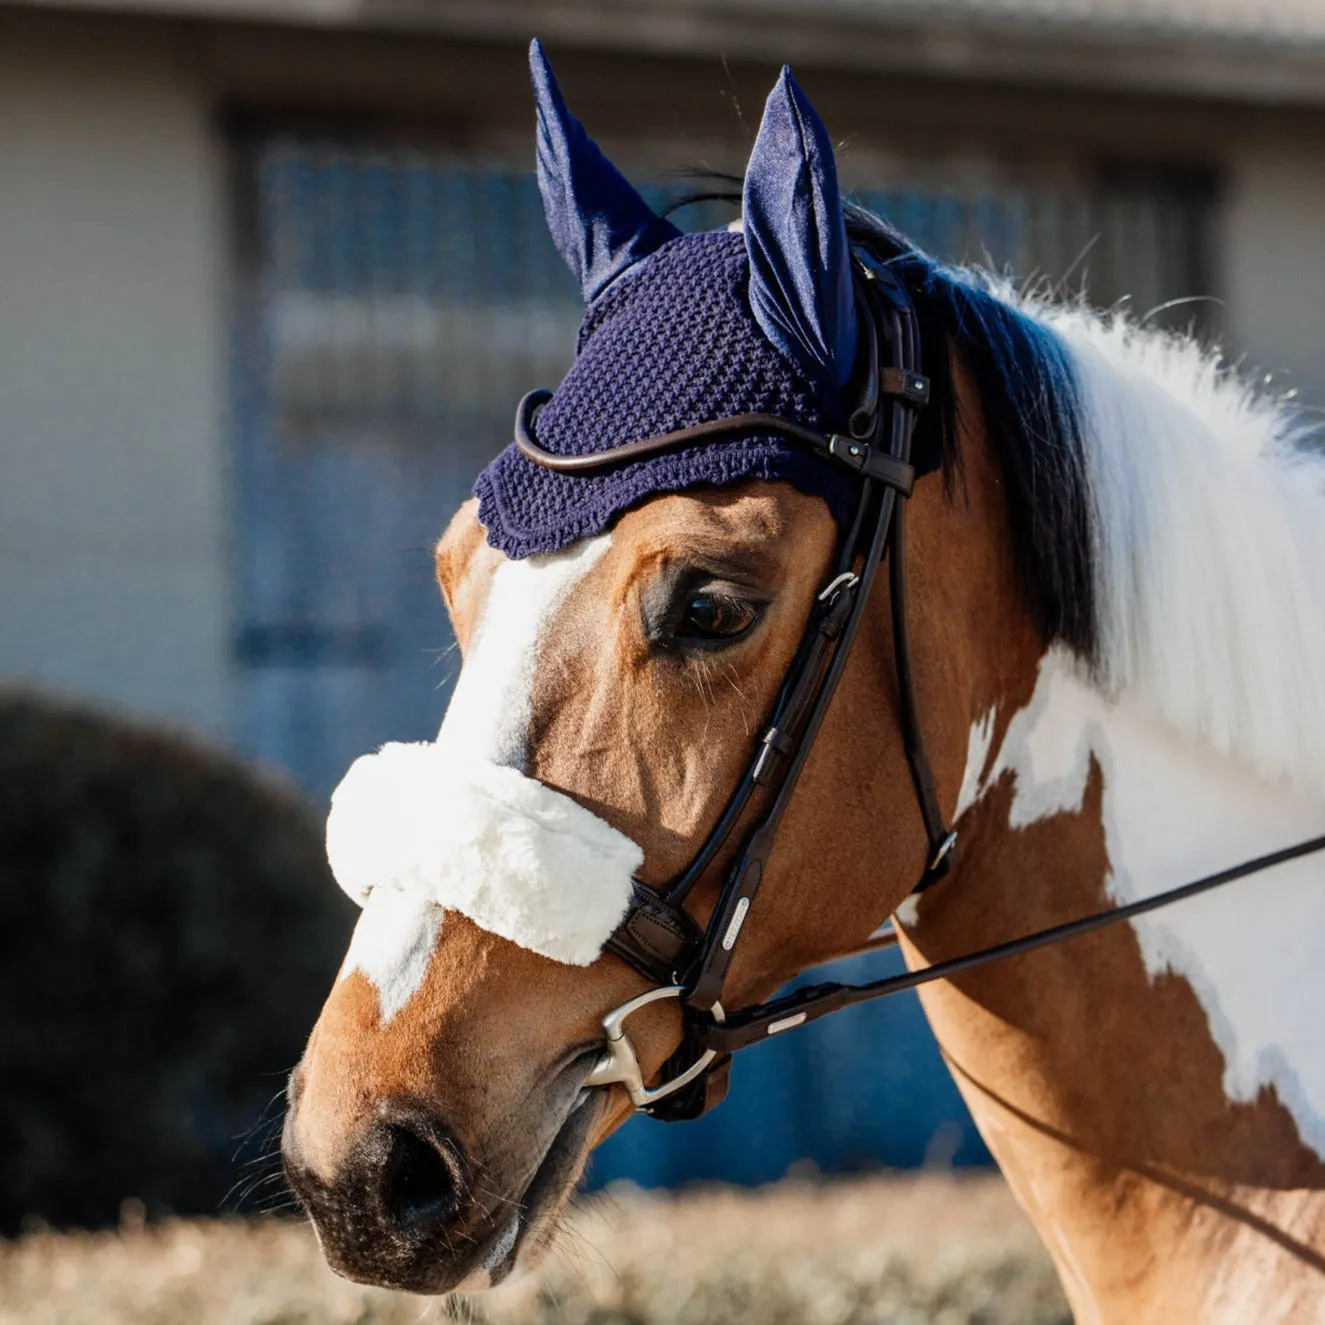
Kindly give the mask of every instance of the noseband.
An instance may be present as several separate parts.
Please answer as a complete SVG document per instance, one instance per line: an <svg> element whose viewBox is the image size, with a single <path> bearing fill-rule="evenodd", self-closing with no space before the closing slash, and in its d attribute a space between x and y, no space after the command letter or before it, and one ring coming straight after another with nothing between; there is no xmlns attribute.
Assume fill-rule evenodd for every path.
<svg viewBox="0 0 1325 1325"><path fill-rule="evenodd" d="M695 1119L724 1100L734 1051L850 1006L1089 932L1324 848L1325 835L1154 896L915 971L859 985L824 983L728 1014L720 999L742 929L760 888L774 839L851 653L880 565L887 557L901 734L928 843L925 869L914 891L921 892L945 876L956 860L957 835L945 824L925 747L911 664L905 560L906 503L915 482L910 446L918 413L929 401L929 383L923 373L915 312L906 289L886 264L857 249L853 272L869 348L857 407L850 416L848 435L821 434L775 415L753 413L731 416L586 455L557 455L541 448L532 434L535 415L551 393L532 391L519 402L514 443L530 461L564 473L587 473L702 442L755 431L787 437L844 467L858 479L857 503L830 580L816 600L805 632L755 754L710 833L681 875L657 891L636 880L628 912L605 946L647 978L654 987L612 1011L602 1020L607 1050L585 1082L590 1086L624 1085L637 1108L667 1122ZM684 1028L682 1044L661 1070L661 1084L649 1089L624 1026L635 1011L665 999L680 1004ZM701 877L732 838L756 790L767 791L767 807L745 834L707 925L700 927L684 906ZM861 952L892 946L897 936L889 931L874 937Z"/></svg>

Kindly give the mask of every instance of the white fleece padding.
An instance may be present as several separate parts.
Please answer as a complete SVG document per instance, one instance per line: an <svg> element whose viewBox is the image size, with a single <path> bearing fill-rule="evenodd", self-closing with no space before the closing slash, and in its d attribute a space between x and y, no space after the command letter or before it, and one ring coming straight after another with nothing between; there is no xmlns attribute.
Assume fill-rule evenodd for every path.
<svg viewBox="0 0 1325 1325"><path fill-rule="evenodd" d="M634 875L644 856L635 842L567 796L511 768L483 761L461 760L453 747L437 743L392 744L355 761L333 796L327 826L327 855L338 884L361 905L375 888L411 893L463 914L488 931L556 961L581 967L594 961L627 910Z"/></svg>

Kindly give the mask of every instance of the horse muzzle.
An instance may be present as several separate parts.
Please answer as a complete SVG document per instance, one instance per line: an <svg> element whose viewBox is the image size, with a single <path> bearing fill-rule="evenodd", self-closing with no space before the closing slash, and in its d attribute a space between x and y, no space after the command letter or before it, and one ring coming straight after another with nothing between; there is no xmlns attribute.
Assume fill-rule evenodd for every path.
<svg viewBox="0 0 1325 1325"><path fill-rule="evenodd" d="M493 1164L475 1160L435 1109L413 1100L381 1101L332 1168L313 1162L300 1132L297 1072L281 1144L286 1176L310 1217L329 1265L346 1279L393 1289L428 1294L490 1287L506 1279L532 1251L545 1245L549 1228L582 1171L605 1092L581 1088L567 1077L583 1078L591 1064L582 1061L558 1079L537 1111L556 1110L553 1121L519 1130L522 1137L552 1134L550 1143L530 1154L517 1144L499 1144L503 1157Z"/></svg>

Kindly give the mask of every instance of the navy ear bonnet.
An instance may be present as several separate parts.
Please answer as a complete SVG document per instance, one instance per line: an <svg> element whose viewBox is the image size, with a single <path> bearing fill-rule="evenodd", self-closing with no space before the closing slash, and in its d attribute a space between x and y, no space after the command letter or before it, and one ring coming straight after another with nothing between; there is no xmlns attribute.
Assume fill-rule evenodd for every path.
<svg viewBox="0 0 1325 1325"><path fill-rule="evenodd" d="M825 130L786 70L771 96L746 175L743 234L723 231L683 235L653 214L568 113L537 42L530 53L539 115L539 180L554 241L582 285L588 307L580 329L576 362L532 423L539 446L558 454L588 454L737 413L771 413L823 433L845 431L849 409L842 389L854 367L856 336L849 254L831 149ZM535 464L511 445L480 473L475 488L488 541L512 559L553 552L607 529L622 512L652 496L704 485L727 486L753 479L782 480L825 500L840 523L848 520L856 503L851 480L843 470L787 438L753 432L582 474L560 473Z"/></svg>
<svg viewBox="0 0 1325 1325"><path fill-rule="evenodd" d="M736 413L771 412L823 432L844 430L845 420L839 399L824 399L814 384L781 356L756 325L748 303L748 264L741 235L715 232L678 237L619 280L592 306L581 328L579 357L532 425L539 445L557 454L587 454ZM492 544L514 559L557 550L576 540L603 532L621 512L653 495L705 485L727 486L750 479L787 480L806 493L824 496L840 519L848 519L855 499L845 472L787 439L755 433L695 446L583 475L561 473L539 466L509 446L479 476L475 491L480 500L479 517Z"/></svg>

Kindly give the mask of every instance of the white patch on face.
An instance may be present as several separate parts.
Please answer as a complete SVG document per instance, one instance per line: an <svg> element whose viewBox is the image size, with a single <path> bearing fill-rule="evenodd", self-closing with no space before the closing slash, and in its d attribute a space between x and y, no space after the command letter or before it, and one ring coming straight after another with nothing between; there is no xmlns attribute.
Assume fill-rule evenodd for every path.
<svg viewBox="0 0 1325 1325"><path fill-rule="evenodd" d="M458 759L483 761L521 769L525 765L539 643L544 631L579 582L610 548L610 534L578 543L562 553L502 562L494 573L487 597L437 740L453 748Z"/></svg>
<svg viewBox="0 0 1325 1325"><path fill-rule="evenodd" d="M523 774L540 639L575 586L603 555L611 540L602 536L558 555L504 562L497 569L446 718L435 744L392 744L355 762L333 796L327 827L328 860L341 887L361 904L391 893L411 900L383 913L402 929L390 942L375 940L376 947L404 954L431 950L437 936L412 932L444 908L461 912L485 929L553 960L580 966L593 962L625 913L643 853L638 845L569 797Z"/></svg>
<svg viewBox="0 0 1325 1325"><path fill-rule="evenodd" d="M1058 813L1080 810L1093 755L1104 778L1103 816L1111 873L1106 883L1110 897L1122 905L1318 834L1325 828L1325 803L1253 776L1244 766L1212 758L1208 750L1181 737L1128 695L1113 703L1085 684L1070 657L1056 648L1045 656L1031 703L1013 718L986 787L1006 770L1016 778L1009 826L1022 827ZM1149 975L1173 972L1188 981L1209 1018L1211 1033L1225 1060L1224 1088L1229 1101L1249 1102L1270 1085L1296 1122L1302 1141L1325 1158L1325 1057L1320 1044L1320 1007L1325 1004L1325 859L1308 857L1132 920Z"/></svg>
<svg viewBox="0 0 1325 1325"><path fill-rule="evenodd" d="M366 900L338 978L343 979L358 970L378 990L380 1023L383 1027L404 1007L423 982L442 924L443 910L424 896L377 888Z"/></svg>

